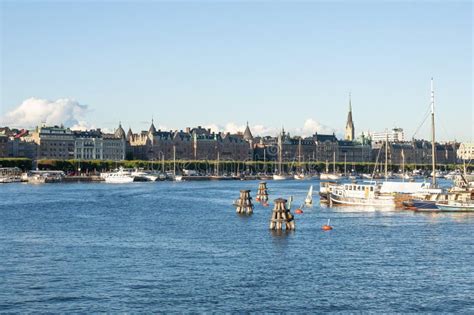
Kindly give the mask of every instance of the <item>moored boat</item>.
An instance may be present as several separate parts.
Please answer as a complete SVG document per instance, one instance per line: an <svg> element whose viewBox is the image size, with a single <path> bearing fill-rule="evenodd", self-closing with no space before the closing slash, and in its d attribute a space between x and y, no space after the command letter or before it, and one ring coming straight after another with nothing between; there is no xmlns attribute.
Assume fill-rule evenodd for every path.
<svg viewBox="0 0 474 315"><path fill-rule="evenodd" d="M106 183L118 183L116 184L125 183L130 183L134 181L134 177L132 176L130 172L126 171L121 167L120 169L115 172L105 173L103 176L101 173L101 177L103 177Z"/></svg>
<svg viewBox="0 0 474 315"><path fill-rule="evenodd" d="M474 212L474 201L461 202L459 201L448 201L446 202L440 202L436 203L437 208L442 212Z"/></svg>
<svg viewBox="0 0 474 315"><path fill-rule="evenodd" d="M63 181L65 174L63 171L29 171L26 176L27 181L30 183L38 184L39 183L55 183Z"/></svg>

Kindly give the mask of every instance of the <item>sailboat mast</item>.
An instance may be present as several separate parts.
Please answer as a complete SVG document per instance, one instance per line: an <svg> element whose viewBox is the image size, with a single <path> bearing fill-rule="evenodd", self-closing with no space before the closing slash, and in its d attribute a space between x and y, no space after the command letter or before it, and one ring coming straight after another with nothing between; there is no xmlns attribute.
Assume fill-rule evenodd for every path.
<svg viewBox="0 0 474 315"><path fill-rule="evenodd" d="M388 131L386 131L386 135L385 148L385 179L388 179Z"/></svg>
<svg viewBox="0 0 474 315"><path fill-rule="evenodd" d="M173 146L173 174L175 178L176 176L176 146Z"/></svg>
<svg viewBox="0 0 474 315"><path fill-rule="evenodd" d="M436 186L436 157L435 138L435 123L434 102L434 95L433 78L431 78L431 109L432 137L432 180L433 186Z"/></svg>
<svg viewBox="0 0 474 315"><path fill-rule="evenodd" d="M220 159L219 150L217 153L217 157L216 172L216 176L219 176L219 169Z"/></svg>
<svg viewBox="0 0 474 315"><path fill-rule="evenodd" d="M336 158L335 151L333 151L333 173L336 174Z"/></svg>
<svg viewBox="0 0 474 315"><path fill-rule="evenodd" d="M280 136L278 144L278 153L279 157L278 155L279 161L279 175L283 174L282 173L282 140L281 136Z"/></svg>
<svg viewBox="0 0 474 315"><path fill-rule="evenodd" d="M347 176L347 153L345 153L344 156L344 176Z"/></svg>
<svg viewBox="0 0 474 315"><path fill-rule="evenodd" d="M164 154L162 154L162 172L165 173L165 161Z"/></svg>

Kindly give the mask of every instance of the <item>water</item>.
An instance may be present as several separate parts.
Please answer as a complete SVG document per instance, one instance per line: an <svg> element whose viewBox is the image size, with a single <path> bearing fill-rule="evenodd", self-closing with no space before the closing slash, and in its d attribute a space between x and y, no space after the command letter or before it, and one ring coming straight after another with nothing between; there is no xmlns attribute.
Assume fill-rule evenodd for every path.
<svg viewBox="0 0 474 315"><path fill-rule="evenodd" d="M271 207L256 206L252 217L237 216L231 202L239 196L238 189L251 189L254 196L258 185L256 181L225 181L227 182L137 183L123 185L97 184L50 184L42 185L10 184L0 186L0 312L166 312L171 311L320 312L334 311L345 312L363 311L382 312L474 312L474 214L422 214L400 211L366 211L355 208L332 209L316 206L296 216L296 232L277 235L268 230ZM295 195L295 205L304 200L310 181L269 181L271 199ZM335 230L323 232L321 227L329 217ZM315 180L315 192L320 188Z"/></svg>

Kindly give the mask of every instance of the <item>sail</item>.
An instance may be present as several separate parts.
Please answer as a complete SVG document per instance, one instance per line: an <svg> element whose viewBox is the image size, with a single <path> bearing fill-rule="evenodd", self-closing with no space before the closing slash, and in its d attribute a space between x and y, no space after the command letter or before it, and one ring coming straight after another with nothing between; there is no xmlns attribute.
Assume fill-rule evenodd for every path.
<svg viewBox="0 0 474 315"><path fill-rule="evenodd" d="M311 204L312 202L313 186L311 185L305 200L306 205L307 204Z"/></svg>

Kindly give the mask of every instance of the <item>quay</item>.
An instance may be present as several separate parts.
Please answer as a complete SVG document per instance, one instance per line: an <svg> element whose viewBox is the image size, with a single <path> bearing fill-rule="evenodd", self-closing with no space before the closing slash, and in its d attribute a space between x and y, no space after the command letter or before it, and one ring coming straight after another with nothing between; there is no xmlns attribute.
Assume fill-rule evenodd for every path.
<svg viewBox="0 0 474 315"><path fill-rule="evenodd" d="M105 180L99 176L66 176L63 178L63 182L70 182L68 183L77 182L101 182Z"/></svg>

